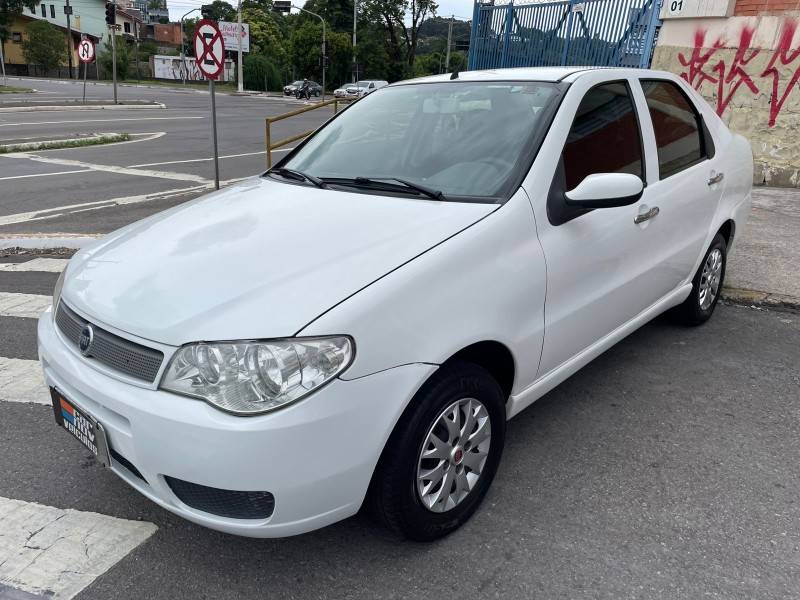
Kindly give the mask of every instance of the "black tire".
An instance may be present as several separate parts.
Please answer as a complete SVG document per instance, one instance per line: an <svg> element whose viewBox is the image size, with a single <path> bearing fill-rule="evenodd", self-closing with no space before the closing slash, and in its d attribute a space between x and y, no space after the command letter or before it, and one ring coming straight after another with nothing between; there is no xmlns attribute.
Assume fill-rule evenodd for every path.
<svg viewBox="0 0 800 600"><path fill-rule="evenodd" d="M478 507L489 489L496 472L503 450L506 422L504 394L495 379L483 368L467 362L454 362L444 366L420 389L399 421L387 443L372 479L367 500L367 507L374 517L396 534L417 541L431 541L449 534L468 520ZM477 400L488 412L491 436L487 455L474 486L455 506L444 512L433 512L424 505L417 488L417 470L420 465L420 454L430 432L444 411L456 402L467 398ZM465 456L470 447L466 444L457 464L448 464L454 471L470 473ZM477 432L478 425L472 431Z"/></svg>
<svg viewBox="0 0 800 600"><path fill-rule="evenodd" d="M676 321L687 326L697 326L706 322L712 315L720 297L725 277L727 258L727 244L725 238L718 232L704 256L692 282L692 291L684 302L672 310L672 315ZM715 294L711 302L704 307L701 302L702 288L705 282L704 270L710 257L715 251L719 251L721 255L721 270Z"/></svg>

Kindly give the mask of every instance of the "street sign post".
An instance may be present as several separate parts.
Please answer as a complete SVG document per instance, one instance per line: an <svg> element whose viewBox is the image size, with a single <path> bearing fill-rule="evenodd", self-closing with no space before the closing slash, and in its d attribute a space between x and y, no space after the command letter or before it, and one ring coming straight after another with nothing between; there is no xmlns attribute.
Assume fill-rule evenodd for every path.
<svg viewBox="0 0 800 600"><path fill-rule="evenodd" d="M219 190L219 177L217 131L215 99L215 80L224 73L224 67L225 45L220 31L215 22L207 19L203 19L198 22L195 32L194 43L196 62L199 70L209 81L209 86L211 101L213 147L214 157L215 181L215 189Z"/></svg>
<svg viewBox="0 0 800 600"><path fill-rule="evenodd" d="M83 102L85 105L86 97L86 84L88 65L95 60L95 53L96 51L95 46L92 40L85 38L79 43L78 50L79 58L84 67L83 96Z"/></svg>

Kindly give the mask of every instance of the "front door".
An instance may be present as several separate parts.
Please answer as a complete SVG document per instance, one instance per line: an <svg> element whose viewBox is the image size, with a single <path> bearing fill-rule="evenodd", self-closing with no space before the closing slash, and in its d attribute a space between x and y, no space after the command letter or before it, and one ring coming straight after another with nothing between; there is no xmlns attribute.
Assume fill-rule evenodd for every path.
<svg viewBox="0 0 800 600"><path fill-rule="evenodd" d="M545 338L538 376L542 377L633 318L673 290L676 282L665 281L655 266L664 251L654 241L651 230L658 217L658 207L652 204L653 196L647 186L639 201L629 206L590 210L567 207L563 193L574 188L587 176L596 173L632 173L647 181L641 129L632 95L630 80L602 82L585 92L572 112L575 116L566 139L546 203L546 212L536 205L537 229L547 263L547 280ZM566 100L561 110L569 110L570 103Z"/></svg>

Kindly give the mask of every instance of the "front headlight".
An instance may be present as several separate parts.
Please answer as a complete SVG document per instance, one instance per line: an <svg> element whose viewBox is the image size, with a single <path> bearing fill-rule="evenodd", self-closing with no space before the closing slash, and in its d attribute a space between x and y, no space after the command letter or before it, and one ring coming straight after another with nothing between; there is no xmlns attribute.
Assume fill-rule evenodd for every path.
<svg viewBox="0 0 800 600"><path fill-rule="evenodd" d="M270 411L298 400L325 384L345 370L351 364L354 354L354 345L351 338L344 336L335 337L282 339L278 340L207 343L196 343L181 347L174 355L162 378L160 389L205 400L225 411L242 415L252 415Z"/></svg>

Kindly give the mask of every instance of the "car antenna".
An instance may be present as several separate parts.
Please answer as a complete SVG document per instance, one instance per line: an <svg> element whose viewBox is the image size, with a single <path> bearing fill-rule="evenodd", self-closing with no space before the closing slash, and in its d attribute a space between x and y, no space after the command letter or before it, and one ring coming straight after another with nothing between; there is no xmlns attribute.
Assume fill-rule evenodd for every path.
<svg viewBox="0 0 800 600"><path fill-rule="evenodd" d="M450 80L454 80L459 78L459 71L456 69L451 73Z"/></svg>

